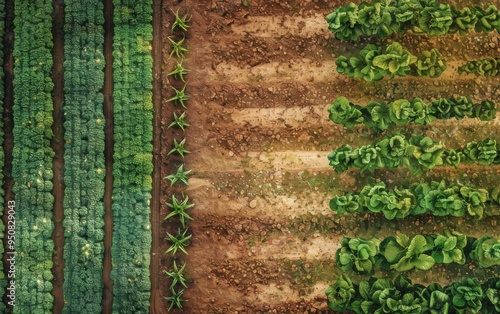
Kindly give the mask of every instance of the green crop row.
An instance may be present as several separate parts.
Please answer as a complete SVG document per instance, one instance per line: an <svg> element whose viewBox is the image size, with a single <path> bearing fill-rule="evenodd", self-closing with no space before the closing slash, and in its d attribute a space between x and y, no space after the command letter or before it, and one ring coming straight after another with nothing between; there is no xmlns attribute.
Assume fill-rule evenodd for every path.
<svg viewBox="0 0 500 314"><path fill-rule="evenodd" d="M65 302L63 313L101 313L103 284L102 279L104 247L103 243L104 233L104 206L103 202L105 169L104 158L104 131L105 121L103 112L104 58L103 52L104 38L104 9L102 1L96 0L65 0L64 49L64 88L65 100L63 109L65 116L65 145L64 156L65 164L64 223L65 240L64 253L65 264L63 289Z"/></svg>
<svg viewBox="0 0 500 314"><path fill-rule="evenodd" d="M114 88L113 92L114 104L114 133L113 202L112 206L114 226L111 252L113 267L110 275L113 282L113 312L122 313L148 313L150 304L150 274L149 270L151 241L150 210L149 204L151 196L153 166L152 161L153 114L152 97L152 61L151 50L152 30L152 0L136 1L114 0L113 74Z"/></svg>
<svg viewBox="0 0 500 314"><path fill-rule="evenodd" d="M403 76L410 75L423 77L428 76L432 78L439 77L446 68L446 63L440 52L436 49L420 52L417 56L413 55L402 47L398 42L393 42L385 48L384 53L382 53L382 47L374 44L369 44L362 49L357 56L353 56L349 58L341 56L336 60L337 72L353 78L360 78L366 81L378 81L388 75L392 78L396 76Z"/></svg>
<svg viewBox="0 0 500 314"><path fill-rule="evenodd" d="M498 205L500 201L500 187L495 188L490 193L485 189L459 185L448 185L444 181L438 182L433 181L429 184L425 183L414 184L409 188L396 188L390 191L383 182L367 185L358 193L347 193L341 196L336 196L330 200L330 208L341 215L345 213L383 213L385 219L404 218L410 215L417 215L429 212L436 216L449 216L462 217L466 215L479 219L485 215L495 215L498 211ZM492 207L496 206L496 212Z"/></svg>
<svg viewBox="0 0 500 314"><path fill-rule="evenodd" d="M404 125L411 122L424 125L430 123L436 119L448 119L452 118L461 119L465 117L472 118L478 118L483 121L490 121L495 119L497 110L495 102L489 101L484 101L474 104L470 98L463 96L456 98L445 99L445 98L438 99L429 104L424 103L419 97L412 100L399 99L389 103L382 101L371 101L364 107L350 102L346 97L341 96L328 106L329 118L332 122L344 125L349 128L359 124L365 124L367 127L376 131L383 131L395 125Z"/></svg>
<svg viewBox="0 0 500 314"><path fill-rule="evenodd" d="M487 58L485 59L475 60L467 62L466 64L458 68L459 74L465 73L469 74L471 73L477 76L500 76L500 58Z"/></svg>
<svg viewBox="0 0 500 314"><path fill-rule="evenodd" d="M484 139L483 141L467 143L462 149L454 150L455 149L445 150L444 145L440 142L435 142L431 138L422 136L412 136L408 141L403 134L386 135L382 140L354 149L348 144L341 146L328 155L329 163L337 172L343 172L352 168L360 168L362 172L368 171L372 172L378 168L383 168L394 169L403 166L407 166L414 175L422 173L424 169L431 169L439 165L449 165L458 166L461 162L470 163L478 163L482 165L499 164L500 160L495 139Z"/></svg>
<svg viewBox="0 0 500 314"><path fill-rule="evenodd" d="M353 271L366 275L372 275L377 267L387 270L394 269L401 272L413 269L428 270L435 264L445 264L454 263L462 265L468 262L475 262L481 269L500 265L500 240L486 235L478 239L472 238L458 232L445 229L443 234L421 235L420 234L409 236L402 233L395 236L389 236L382 240L375 238L368 239L362 238L352 238L346 237L342 239L341 246L336 253L336 264L343 271Z"/></svg>
<svg viewBox="0 0 500 314"><path fill-rule="evenodd" d="M452 34L459 32L460 35L465 35L471 30L487 33L496 30L500 33L500 12L493 4L485 8L477 6L458 9L456 7L433 0L406 0L402 1L386 0L374 0L369 3L364 1L359 5L351 2L346 6L342 6L326 16L330 31L334 33L337 39L346 40L357 40L359 36L376 36L382 38L386 38L396 34L402 35L410 30L417 34L437 35Z"/></svg>
<svg viewBox="0 0 500 314"><path fill-rule="evenodd" d="M401 275L397 276L393 281L385 278L378 279L372 278L354 284L348 276L344 275L326 290L329 308L337 312L351 311L357 314L388 313L410 313L414 314L433 313L447 314L452 313L476 313L491 314L500 312L500 278L492 278L481 284L477 279L467 278L444 287L437 283L433 283L427 286L419 284L412 284L411 280Z"/></svg>
<svg viewBox="0 0 500 314"><path fill-rule="evenodd" d="M12 173L14 181L13 189L16 203L16 242L15 283L16 299L13 313L52 313L53 302L52 289L52 257L54 246L52 238L53 226L52 220L54 199L52 193L52 161L55 154L49 143L53 136L52 128L53 120L53 103L51 95L53 84L51 77L53 61L51 52L53 47L52 34L52 0L14 0L14 40L15 44L13 52L14 62L14 105L13 109L14 123L13 135L14 139Z"/></svg>

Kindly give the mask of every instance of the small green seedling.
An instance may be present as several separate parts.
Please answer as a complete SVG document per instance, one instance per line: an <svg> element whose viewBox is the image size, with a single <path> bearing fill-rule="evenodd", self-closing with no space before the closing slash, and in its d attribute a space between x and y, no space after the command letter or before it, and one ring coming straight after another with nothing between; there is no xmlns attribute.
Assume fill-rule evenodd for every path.
<svg viewBox="0 0 500 314"><path fill-rule="evenodd" d="M170 37L168 37L168 38L172 45L172 50L170 54L170 58L171 57L175 54L177 57L178 58L184 58L185 54L187 54L189 50L187 48L183 47L183 43L185 39L185 38L180 39L182 40L176 41L174 40Z"/></svg>
<svg viewBox="0 0 500 314"><path fill-rule="evenodd" d="M187 23L190 19L187 14L185 15L181 18L179 15L179 10L178 10L175 12L171 11L174 13L175 19L174 23L172 24L171 31L172 33L174 30L174 29L178 28L184 31L188 31L186 30L190 27Z"/></svg>
<svg viewBox="0 0 500 314"><path fill-rule="evenodd" d="M190 126L190 124L185 121L185 117L186 113L185 110L180 116L176 116L178 115L174 112L174 121L166 128L169 129L174 126L178 126L180 128L184 131L185 131L185 127Z"/></svg>

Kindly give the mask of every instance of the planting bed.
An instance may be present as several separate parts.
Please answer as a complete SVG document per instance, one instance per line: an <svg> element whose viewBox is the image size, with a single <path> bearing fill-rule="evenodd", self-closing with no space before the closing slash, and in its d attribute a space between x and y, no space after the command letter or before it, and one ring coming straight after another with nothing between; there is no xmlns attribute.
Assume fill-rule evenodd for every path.
<svg viewBox="0 0 500 314"><path fill-rule="evenodd" d="M412 99L418 97L429 103L437 99L466 95L476 102L490 99L499 101L499 78L458 74L457 67L469 60L499 55L498 33L434 36L407 34L397 39L409 52L439 48L449 67L440 78L399 77L372 83L348 78L335 72L335 59L344 54L353 54L369 42L365 39L352 44L336 40L328 30L324 16L349 1L231 1L163 2L163 42L167 42L173 17L170 10L188 12L192 16L186 41L190 51L184 65L192 71L188 76L188 118L191 125L187 133L188 148L192 153L186 157L187 168L193 171L186 191L196 205L189 225L193 235L186 262L191 284L182 297L190 300L182 305L187 313L313 313L328 312L324 290L342 273L334 264L334 257L343 236L382 237L394 234L439 233L445 226L478 238L484 233L498 237L496 216L491 216L479 221L470 218L413 216L401 220L385 221L381 215L335 215L329 208L329 200L335 195L358 191L373 178L379 178L393 187L406 186L414 182L444 179L490 189L498 185L499 167L461 164L458 168L440 165L418 177L410 177L408 168L380 169L360 175L359 168L336 174L328 164L327 153L347 143L354 147L370 143L382 137L362 127L346 128L328 120L327 106L338 96L347 96L352 103L365 104L372 100ZM397 128L406 134L427 135L448 147L459 148L467 142L488 137L500 140L498 119L484 123L478 119L438 120L426 126L409 124ZM445 284L470 276L482 279L494 275L498 269L483 270L474 265L436 265L429 271L412 270L408 275L415 282L426 284L436 281ZM170 133L162 132L162 156L170 149ZM169 45L164 45L163 72L173 67L168 59ZM167 176L171 161L165 158L161 177ZM161 217L169 213L164 203L168 198L168 192L162 198ZM159 277L163 293L168 295L166 278ZM166 116L162 123L168 125L171 113L162 109ZM164 88L162 98L171 98L170 89ZM397 274L393 272L376 272L378 277ZM458 6L471 5L464 1L448 2ZM169 259L162 256L160 265L168 265ZM167 191L168 180L164 180L162 190ZM370 43L381 43L379 39L371 39ZM169 245L161 242L163 252ZM171 105L163 102L163 109Z"/></svg>
<svg viewBox="0 0 500 314"><path fill-rule="evenodd" d="M3 128L4 179L0 195L5 199L3 221L7 227L9 205L16 201L17 300L14 309L4 296L5 312L168 313L205 313L330 313L325 291L345 273L356 284L371 277L394 279L400 274L425 287L436 281L444 287L471 277L483 283L489 278L498 278L500 266L483 257L478 245L496 243L498 237L499 195L490 192L500 186L500 118L490 104L500 102L500 76L479 76L458 72L469 61L500 57L500 36L498 31L432 36L407 33L387 39L361 38L354 42L337 40L324 18L349 0L163 0L107 0L103 1L37 0L37 14L26 0L6 0L0 11L5 14ZM341 56L354 57L369 44L384 46L398 42L411 54L438 49L448 67L437 77L391 75L386 71L370 82L340 74L335 60ZM440 111L449 99L465 110L438 114L435 120L424 125L422 117L399 118L402 106L413 105L415 101ZM409 262L394 252L404 245L394 239L418 242L435 241L441 245L424 249L424 255ZM381 248L355 272L350 258L356 254L360 240ZM372 112L362 108L372 101L388 103L387 123L366 118ZM404 153L371 159L370 151L386 149L390 139L408 148ZM358 110L365 119L335 117L337 124L329 119L332 103L342 95L335 113ZM402 201L397 209L385 207L369 198L380 193ZM445 251L445 239L456 236L457 249L475 256L464 258ZM478 0L440 0L457 8L486 5ZM8 254L4 254L4 273L8 275ZM444 197L453 194L454 201L447 207ZM418 200L418 206L403 206L411 200ZM9 285L1 279L0 292Z"/></svg>

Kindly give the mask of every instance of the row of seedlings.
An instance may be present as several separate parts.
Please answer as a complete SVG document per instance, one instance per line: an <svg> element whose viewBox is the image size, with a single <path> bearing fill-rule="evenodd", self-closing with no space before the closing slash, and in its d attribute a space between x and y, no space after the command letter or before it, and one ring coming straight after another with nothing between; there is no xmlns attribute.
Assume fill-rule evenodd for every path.
<svg viewBox="0 0 500 314"><path fill-rule="evenodd" d="M14 313L51 313L53 308L52 283L52 256L54 247L52 236L54 225L52 220L54 204L52 179L53 175L52 164L54 152L50 145L53 134L52 128L53 120L53 102L51 94L54 86L51 78L53 62L52 53L53 46L52 33L52 0L14 0L14 48L13 52L14 64L14 103L13 110L14 122L13 135L14 139L12 173L14 179L16 240L15 271L15 300Z"/></svg>
<svg viewBox="0 0 500 314"><path fill-rule="evenodd" d="M394 281L373 278L355 285L345 275L326 290L330 309L341 312L348 310L357 313L396 312L403 311L415 313L479 312L492 313L499 310L498 294L500 280L493 278L481 285L476 279L467 278L444 288L435 283L427 287L412 284L406 277L398 276ZM485 235L478 239L473 239L454 231L446 230L443 235L414 235L410 237L403 234L381 240L344 238L336 255L336 265L344 271L354 271L366 275L372 275L377 265L386 270L406 271L415 268L426 270L436 263L453 263L464 264L466 260L473 261L483 268L499 265L500 261L500 245L498 239ZM471 29L485 32L498 30L500 19L497 8L491 5L485 10L477 7L460 10L434 1L374 1L370 4L364 2L358 6L352 3L336 10L326 17L330 27L338 39L354 40L361 35L387 37L397 33L402 34L411 29L416 33L435 35L458 32L462 35ZM409 189L396 188L389 191L383 182L365 186L360 193L348 193L330 200L330 207L339 213L382 213L386 219L403 218L411 214L421 214L429 211L438 216L450 215L460 217L466 213L481 219L488 203L498 203L499 188L490 192L485 189L460 185L448 185L443 181L415 184ZM498 150L494 139L468 143L463 149L445 150L443 144L425 136L406 136L396 131L379 141L354 149L346 144L328 155L331 166L339 173L355 167L372 172L377 168L409 167L413 175L420 175L424 170L443 164L458 166L462 162L488 165L500 163ZM494 119L496 114L495 103L487 101L476 105L466 98L438 100L429 107L418 98L413 101L397 100L389 104L382 102L372 102L365 108L351 103L344 97L340 97L329 107L330 119L347 127L362 124L377 131L383 131L394 125L402 125L410 122L426 124L437 118L472 117L486 121ZM393 41L382 55L380 47L368 44L357 57L337 59L337 71L368 81L381 80L386 74L397 75L416 74L437 77L445 68L445 63L436 50L425 52L425 58L416 58Z"/></svg>
<svg viewBox="0 0 500 314"><path fill-rule="evenodd" d="M113 0L113 20L114 24L113 47L113 80L114 84L113 97L114 140L112 209L114 221L111 252L112 260L111 278L113 282L113 313L148 313L150 305L150 252L151 248L150 201L151 196L153 164L152 160L153 144L152 63L152 0L133 1L125 0Z"/></svg>
<svg viewBox="0 0 500 314"><path fill-rule="evenodd" d="M64 175L65 191L63 200L65 217L63 222L65 233L64 257L65 261L63 290L64 294L64 313L97 313L101 311L103 284L102 280L104 245L104 218L104 184L105 168L104 145L104 130L105 122L103 110L104 60L103 50L104 42L104 9L103 2L98 0L65 0L64 85L65 102L63 107L65 118L65 147L64 151L65 171Z"/></svg>
<svg viewBox="0 0 500 314"><path fill-rule="evenodd" d="M9 253L15 251L14 244L15 246L15 238L13 237L15 232L15 222L8 218L8 224L6 229L3 220L0 220L0 241L3 241L6 232L7 234L8 240L6 248ZM12 218L15 211L15 204L8 201L6 205L4 200L5 193L4 189L0 186L0 215L3 215L4 209L5 208L9 218L9 214ZM5 33L5 0L0 0L0 38L4 39ZM0 169L4 169L4 162L5 158L3 146L4 138L3 123L3 119L1 119L0 124ZM8 280L10 283L10 278L4 276L0 276L0 296L2 299L5 294ZM3 112L5 92L3 88L0 88L0 117ZM0 43L0 64L4 64L4 42L3 39ZM3 86L4 78L4 72L3 67L0 67L0 86ZM0 312L4 312L5 308L6 308L4 303L0 301ZM0 245L0 255L4 256L5 249L3 245ZM0 171L0 181L4 183L4 176L3 171ZM3 273L3 263L0 263L0 273ZM9 298L8 301L12 301Z"/></svg>
<svg viewBox="0 0 500 314"><path fill-rule="evenodd" d="M174 21L171 27L172 36L167 37L171 44L170 58L174 57L175 68L169 73L171 86L174 94L167 102L172 102L175 106L180 105L183 109L174 111L172 121L167 128L175 128L173 135L173 146L166 155L173 155L172 159L180 164L175 173L169 174L164 178L170 181L169 195L170 199L166 204L170 212L163 220L168 221L166 239L170 244L165 253L171 256L171 268L163 271L170 281L169 290L170 295L164 298L169 303L168 312L175 308L182 309L182 303L188 300L181 298L187 286L186 264L178 255L188 254L186 249L192 234L188 233L187 223L193 218L186 212L194 206L189 200L188 196L183 193L184 187L188 185L188 174L192 171L184 169L185 154L189 153L186 147L186 129L189 125L186 121L186 101L190 98L186 91L187 82L185 77L190 71L183 66L184 59L188 51L184 44L189 25L189 14L181 15L178 10L174 13Z"/></svg>

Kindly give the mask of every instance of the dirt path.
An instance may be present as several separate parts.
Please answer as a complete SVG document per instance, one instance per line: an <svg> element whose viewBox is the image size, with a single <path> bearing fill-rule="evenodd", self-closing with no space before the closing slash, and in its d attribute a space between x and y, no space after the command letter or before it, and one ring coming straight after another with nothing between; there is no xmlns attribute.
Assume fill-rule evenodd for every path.
<svg viewBox="0 0 500 314"><path fill-rule="evenodd" d="M55 0L53 4L54 8L53 17L53 28L52 30L54 43L53 54L54 59L52 77L54 83L53 100L54 106L53 117L54 121L52 129L54 136L51 142L51 148L55 151L55 156L53 160L53 181L54 209L53 213L54 229L52 236L54 243L54 251L53 255L54 265L52 271L54 278L52 282L53 286L52 294L54 297L54 305L53 309L54 313L61 313L64 305L63 285L64 279L64 264L63 251L65 242L63 225L64 213L63 205L64 191L64 175L63 171L64 157L64 125L63 127L64 115L62 106L64 99L64 80L63 76L64 46L63 28L64 24L64 5L62 0Z"/></svg>
<svg viewBox="0 0 500 314"><path fill-rule="evenodd" d="M113 226L112 203L113 178L112 173L112 166L114 150L113 149L114 142L113 137L113 102L112 98L113 90L112 48L113 36L113 7L112 0L106 0L104 3L104 14L105 18L104 23L105 32L104 45L105 68L103 96L104 94L104 114L106 122L105 133L105 164L106 168L104 202L105 209L104 222L104 240L103 291L103 313L106 314L112 313L113 287L113 282L111 281L110 274L112 267L111 250Z"/></svg>
<svg viewBox="0 0 500 314"><path fill-rule="evenodd" d="M153 144L154 149L153 156L153 180L151 204L151 220L152 237L150 267L151 289L150 313L154 314L159 313L163 313L162 298L159 286L160 282L159 277L161 276L160 263L162 252L160 248L161 234L160 206L161 190L161 173L162 159L161 152L162 143L161 139L162 105L161 91L162 87L162 65L163 61L162 52L162 13L161 0L153 0L153 41L152 45L153 63L153 105L154 109Z"/></svg>

